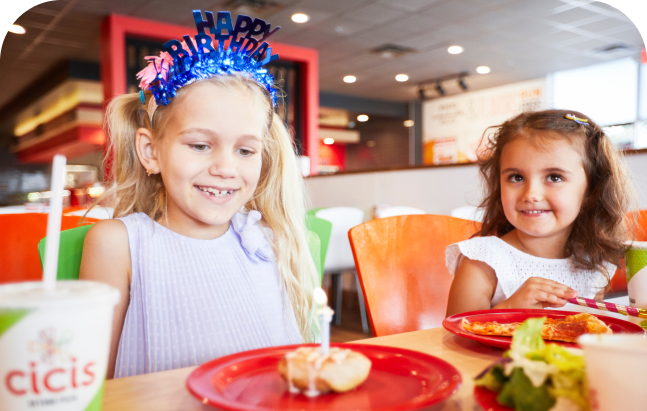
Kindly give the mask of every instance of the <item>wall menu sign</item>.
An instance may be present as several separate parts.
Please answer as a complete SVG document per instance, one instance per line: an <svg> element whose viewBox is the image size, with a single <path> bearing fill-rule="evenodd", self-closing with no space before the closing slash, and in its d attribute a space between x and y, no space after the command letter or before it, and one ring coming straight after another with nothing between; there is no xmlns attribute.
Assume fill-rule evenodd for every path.
<svg viewBox="0 0 647 411"><path fill-rule="evenodd" d="M428 101L423 104L423 160L425 164L443 164L476 161L480 142L487 127L498 125L517 114L525 111L546 109L548 105L546 79L542 78L507 85Z"/></svg>

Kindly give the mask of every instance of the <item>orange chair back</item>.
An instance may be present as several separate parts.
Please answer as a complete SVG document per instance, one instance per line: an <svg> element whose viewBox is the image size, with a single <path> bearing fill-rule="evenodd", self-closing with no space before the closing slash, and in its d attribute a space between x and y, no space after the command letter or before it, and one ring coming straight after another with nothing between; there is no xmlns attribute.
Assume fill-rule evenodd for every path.
<svg viewBox="0 0 647 411"><path fill-rule="evenodd" d="M381 336L431 328L440 326L445 316L450 286L452 281L445 264L445 248L450 244L469 239L480 227L480 223L447 216L429 215L406 215L373 220L352 228L349 232L349 236L362 289L374 336Z"/></svg>
<svg viewBox="0 0 647 411"><path fill-rule="evenodd" d="M641 210L636 212L637 216L637 228L635 236L635 240L640 241L647 241L647 210Z"/></svg>
<svg viewBox="0 0 647 411"><path fill-rule="evenodd" d="M24 281L34 281L42 279L42 270L38 253L38 244L41 239L46 236L47 214L41 213L27 213L23 214L0 214L0 283L4 283ZM75 216L62 216L61 230L64 230L80 226L81 217ZM87 218L83 222L88 224L99 221L95 219Z"/></svg>
<svg viewBox="0 0 647 411"><path fill-rule="evenodd" d="M641 210L635 213L637 222L636 232L634 236L634 240L639 241L647 241L647 210ZM610 284L610 292L627 291L626 269L623 262L622 266L618 268Z"/></svg>

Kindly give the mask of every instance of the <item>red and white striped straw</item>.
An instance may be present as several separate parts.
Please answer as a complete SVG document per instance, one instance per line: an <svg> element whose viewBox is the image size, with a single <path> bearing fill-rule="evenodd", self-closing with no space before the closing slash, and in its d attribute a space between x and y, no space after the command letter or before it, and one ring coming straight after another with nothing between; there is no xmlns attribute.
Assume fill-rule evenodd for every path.
<svg viewBox="0 0 647 411"><path fill-rule="evenodd" d="M616 313L620 313L626 315L647 319L647 310L601 301L601 302L586 298L577 297L566 300L573 304L584 306L592 308Z"/></svg>

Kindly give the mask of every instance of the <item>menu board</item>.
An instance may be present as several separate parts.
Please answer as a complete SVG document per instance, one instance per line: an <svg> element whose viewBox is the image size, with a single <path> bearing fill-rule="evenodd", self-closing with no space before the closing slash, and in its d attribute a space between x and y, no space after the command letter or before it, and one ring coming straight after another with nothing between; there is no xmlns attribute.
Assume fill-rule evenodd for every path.
<svg viewBox="0 0 647 411"><path fill-rule="evenodd" d="M485 131L488 127L498 125L517 114L525 111L546 109L548 105L546 79L542 78L431 100L423 103L423 160L425 164L444 164L476 161L480 143Z"/></svg>

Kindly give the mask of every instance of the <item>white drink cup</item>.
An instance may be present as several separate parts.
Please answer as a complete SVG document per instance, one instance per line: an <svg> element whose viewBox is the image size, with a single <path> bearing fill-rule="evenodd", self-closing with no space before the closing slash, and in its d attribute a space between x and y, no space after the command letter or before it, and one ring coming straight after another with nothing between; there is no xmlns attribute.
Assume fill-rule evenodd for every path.
<svg viewBox="0 0 647 411"><path fill-rule="evenodd" d="M634 241L629 243L630 247L626 252L625 256L627 277L628 284L627 284L630 306L638 308L647 308L647 242L640 242Z"/></svg>
<svg viewBox="0 0 647 411"><path fill-rule="evenodd" d="M0 402L2 410L22 411L26 410L61 411L100 411L102 406L103 388L106 373L114 308L119 299L119 291L105 284L89 281L57 281L55 290L47 291L42 282L25 282L0 286Z"/></svg>
<svg viewBox="0 0 647 411"><path fill-rule="evenodd" d="M647 392L644 388L644 384L647 379L647 340L643 335L631 334L600 335L588 334L579 338L578 343L583 347L586 365L586 372L589 390L589 399L592 411L643 410L647 405Z"/></svg>

